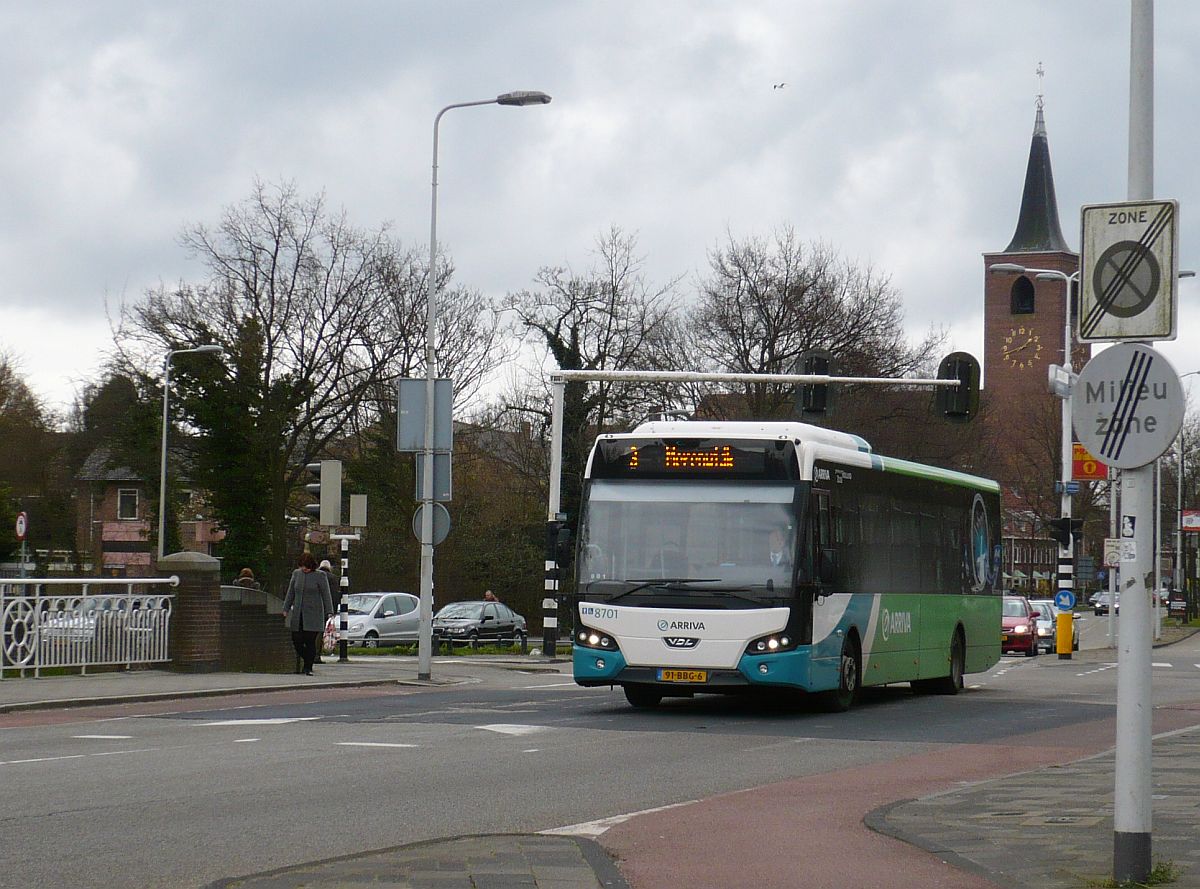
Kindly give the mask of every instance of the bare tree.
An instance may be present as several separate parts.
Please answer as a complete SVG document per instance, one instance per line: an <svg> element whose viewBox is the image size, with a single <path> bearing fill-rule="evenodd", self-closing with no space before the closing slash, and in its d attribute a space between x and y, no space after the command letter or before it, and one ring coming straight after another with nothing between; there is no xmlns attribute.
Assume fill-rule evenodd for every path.
<svg viewBox="0 0 1200 889"><path fill-rule="evenodd" d="M676 280L657 287L647 283L641 272L642 259L636 254L636 237L614 226L597 239L596 264L583 275L564 267L545 267L536 274L537 288L511 295L507 305L516 315L519 332L543 345L560 370L617 370L662 368L678 331L674 315L677 305ZM564 397L564 452L563 509L573 515L577 509L584 455L595 432L645 415L648 389L624 384L588 383L568 383ZM532 411L548 421L548 407L532 408L530 398L519 396L508 404L511 410ZM539 401L548 406L548 397Z"/></svg>
<svg viewBox="0 0 1200 889"><path fill-rule="evenodd" d="M799 360L807 350L822 349L834 354L842 375L906 376L928 366L944 337L932 331L921 343L909 344L903 330L903 302L888 278L869 267L859 267L824 245L801 243L791 227L783 227L768 240L753 237L739 242L729 235L726 244L710 253L710 275L700 283L699 307L688 324L688 352L713 370L744 373L797 373ZM742 388L741 405L726 403L737 414L759 418L786 416L791 411L792 387L753 383Z"/></svg>
<svg viewBox="0 0 1200 889"><path fill-rule="evenodd" d="M208 269L207 281L151 291L141 303L123 309L117 334L125 363L153 371L165 351L211 342L224 346L228 362L181 360L173 370L180 416L199 431L197 469L214 495L214 507L232 538L262 539L264 522L269 530L269 568L276 577L283 569L287 548L286 508L307 462L322 454L356 425L364 425L392 402L394 379L414 372L424 348L424 272L415 257L390 240L385 229L367 232L350 225L344 212L330 213L322 196L302 198L290 182L270 187L256 182L251 197L227 210L215 231L199 224L184 232L181 243ZM460 290L447 300L438 340L442 373L460 373L460 392L477 385L495 357L496 318L483 298ZM448 265L438 269L444 284L451 272Z"/></svg>

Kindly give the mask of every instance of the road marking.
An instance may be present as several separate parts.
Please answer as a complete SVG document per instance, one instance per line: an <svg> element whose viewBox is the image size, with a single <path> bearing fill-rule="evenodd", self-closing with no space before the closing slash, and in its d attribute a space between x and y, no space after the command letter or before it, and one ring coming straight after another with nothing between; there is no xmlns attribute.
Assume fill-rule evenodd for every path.
<svg viewBox="0 0 1200 889"><path fill-rule="evenodd" d="M578 685L573 681L569 682L545 684L519 687L519 690L533 690L547 688L572 687Z"/></svg>
<svg viewBox="0 0 1200 889"><path fill-rule="evenodd" d="M88 735L76 735L71 737L78 739L101 739L122 740L131 739L133 736L120 735L86 734Z"/></svg>
<svg viewBox="0 0 1200 889"><path fill-rule="evenodd" d="M685 802L663 806L586 822L540 831L540 835L572 835L593 838L600 836L611 828L638 816L660 812L693 804L700 800L690 800Z"/></svg>
<svg viewBox="0 0 1200 889"><path fill-rule="evenodd" d="M1075 674L1078 676L1084 676L1094 674L1118 667L1117 663L1106 663L1095 669Z"/></svg>
<svg viewBox="0 0 1200 889"><path fill-rule="evenodd" d="M380 748L415 748L419 746L415 744L401 743L373 742L337 742L337 746L365 747Z"/></svg>
<svg viewBox="0 0 1200 889"><path fill-rule="evenodd" d="M1152 667L1161 668L1173 668L1173 664L1164 662L1152 662Z"/></svg>
<svg viewBox="0 0 1200 889"><path fill-rule="evenodd" d="M487 725L476 726L476 728L507 735L520 736L532 734L544 730L545 726L505 724L491 724Z"/></svg>
<svg viewBox="0 0 1200 889"><path fill-rule="evenodd" d="M160 748L143 748L142 749L111 751L86 754L78 754L35 758L5 761L0 761L0 766L7 765L39 763L91 757L120 755L124 754L155 751Z"/></svg>
<svg viewBox="0 0 1200 889"><path fill-rule="evenodd" d="M286 718L234 719L200 723L201 726L238 726L261 725L279 725L299 722L319 720L323 717L298 717Z"/></svg>
<svg viewBox="0 0 1200 889"><path fill-rule="evenodd" d="M261 740L260 738L244 738L242 739L235 739L233 743L246 743L257 742Z"/></svg>

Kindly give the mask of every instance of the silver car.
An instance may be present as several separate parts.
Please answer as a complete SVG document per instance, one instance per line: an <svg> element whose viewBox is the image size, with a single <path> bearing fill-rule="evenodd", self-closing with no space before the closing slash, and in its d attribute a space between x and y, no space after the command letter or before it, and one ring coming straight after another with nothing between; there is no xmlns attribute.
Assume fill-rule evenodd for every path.
<svg viewBox="0 0 1200 889"><path fill-rule="evenodd" d="M1036 620L1036 641L1039 648L1044 648L1047 653L1054 653L1057 649L1057 635L1056 622L1058 610L1054 600L1031 600L1030 605L1040 613ZM1075 617L1072 622L1072 651L1079 651L1079 618Z"/></svg>
<svg viewBox="0 0 1200 889"><path fill-rule="evenodd" d="M347 639L350 644L372 648L380 646L417 643L418 638L419 598L413 594L402 592L372 592L352 594L345 598L347 606ZM335 625L340 627L340 614L334 617Z"/></svg>

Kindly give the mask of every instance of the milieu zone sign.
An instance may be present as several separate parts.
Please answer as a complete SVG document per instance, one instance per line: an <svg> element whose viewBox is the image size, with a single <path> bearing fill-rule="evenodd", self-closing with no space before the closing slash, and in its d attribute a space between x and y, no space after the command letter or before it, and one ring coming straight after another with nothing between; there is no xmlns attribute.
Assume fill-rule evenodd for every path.
<svg viewBox="0 0 1200 889"><path fill-rule="evenodd" d="M1184 397L1178 374L1164 356L1148 346L1130 343L1120 343L1094 356L1079 376L1072 400L1072 417L1077 438L1098 460L1121 469L1132 469L1150 464L1167 450L1183 425Z"/></svg>

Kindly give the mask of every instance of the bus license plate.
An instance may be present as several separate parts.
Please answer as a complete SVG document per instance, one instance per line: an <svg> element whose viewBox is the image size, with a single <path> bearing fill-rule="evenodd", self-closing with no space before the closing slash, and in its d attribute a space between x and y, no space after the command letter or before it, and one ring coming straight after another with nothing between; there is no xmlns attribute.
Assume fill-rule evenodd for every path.
<svg viewBox="0 0 1200 889"><path fill-rule="evenodd" d="M661 669L658 672L658 680L665 682L700 683L707 682L707 671L699 670Z"/></svg>

